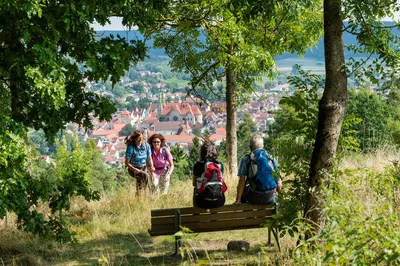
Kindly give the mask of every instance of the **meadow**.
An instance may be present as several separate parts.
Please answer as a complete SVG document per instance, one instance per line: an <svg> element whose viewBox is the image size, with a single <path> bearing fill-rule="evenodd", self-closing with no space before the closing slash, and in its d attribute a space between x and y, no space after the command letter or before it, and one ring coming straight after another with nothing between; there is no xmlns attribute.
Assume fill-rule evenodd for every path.
<svg viewBox="0 0 400 266"><path fill-rule="evenodd" d="M279 252L274 242L272 246L267 246L267 229L256 229L184 235L184 246L181 251L184 257L172 255L174 251L174 236L150 237L146 230L150 227L150 209L191 206L192 192L190 180L173 182L168 195L155 197L146 195L139 198L135 196L135 187L133 182L111 192L96 202L87 202L79 198L74 198L70 213L72 228L77 234L77 243L62 244L49 239L42 239L18 230L15 224L15 217L11 214L0 222L0 265L307 265L315 265L328 264L332 265L353 264L363 265L368 262L374 262L381 251L388 256L400 254L400 241L399 224L400 210L397 204L399 200L399 167L392 166L400 154L392 149L368 154L355 154L347 156L341 161L337 176L328 195L326 230L319 240L319 245L312 250L307 247L307 243L297 242L300 231L292 237L287 234L281 239L282 252ZM227 252L227 243L232 240L247 240L251 246L249 252ZM235 197L236 179L230 177L228 184L227 204L233 203ZM387 264L378 259L376 264ZM383 223L378 219L386 219Z"/></svg>

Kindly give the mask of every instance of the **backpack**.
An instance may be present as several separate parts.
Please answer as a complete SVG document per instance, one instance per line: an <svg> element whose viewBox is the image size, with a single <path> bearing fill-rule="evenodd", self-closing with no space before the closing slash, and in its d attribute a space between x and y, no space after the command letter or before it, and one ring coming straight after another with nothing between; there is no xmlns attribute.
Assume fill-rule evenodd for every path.
<svg viewBox="0 0 400 266"><path fill-rule="evenodd" d="M228 189L223 179L221 171L221 167L222 167L221 163L213 161L207 161L204 166L205 170L201 176L197 178L196 182L196 186L197 192L205 198L214 199L218 198Z"/></svg>
<svg viewBox="0 0 400 266"><path fill-rule="evenodd" d="M249 156L248 175L248 179L249 189L259 194L266 194L268 191L277 187L277 181L274 175L275 170L277 170L277 164L275 160L269 157L265 150L255 150L247 156Z"/></svg>

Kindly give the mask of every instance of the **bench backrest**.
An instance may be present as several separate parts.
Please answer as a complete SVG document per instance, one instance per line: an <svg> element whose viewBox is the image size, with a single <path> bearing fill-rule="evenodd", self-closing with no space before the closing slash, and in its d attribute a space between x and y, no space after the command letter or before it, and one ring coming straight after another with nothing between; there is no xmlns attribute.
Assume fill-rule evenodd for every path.
<svg viewBox="0 0 400 266"><path fill-rule="evenodd" d="M154 236L163 235L171 235L181 230L180 226L188 228L193 232L204 232L230 230L254 228L261 227L266 220L271 220L273 215L276 213L275 204L267 205L259 205L242 204L238 205L226 205L222 207L213 209L204 209L193 207L183 208L167 209L151 210L151 228L149 231L150 235Z"/></svg>

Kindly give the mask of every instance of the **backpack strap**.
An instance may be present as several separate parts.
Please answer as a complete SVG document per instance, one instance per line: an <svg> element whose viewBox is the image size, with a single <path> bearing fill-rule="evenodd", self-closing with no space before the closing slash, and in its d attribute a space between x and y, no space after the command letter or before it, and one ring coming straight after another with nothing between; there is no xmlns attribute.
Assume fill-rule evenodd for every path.
<svg viewBox="0 0 400 266"><path fill-rule="evenodd" d="M132 155L130 159L130 163L132 163L132 159L135 157L136 153L135 145L132 145L133 151Z"/></svg>
<svg viewBox="0 0 400 266"><path fill-rule="evenodd" d="M165 161L167 160L167 148L164 146L162 149L162 153Z"/></svg>

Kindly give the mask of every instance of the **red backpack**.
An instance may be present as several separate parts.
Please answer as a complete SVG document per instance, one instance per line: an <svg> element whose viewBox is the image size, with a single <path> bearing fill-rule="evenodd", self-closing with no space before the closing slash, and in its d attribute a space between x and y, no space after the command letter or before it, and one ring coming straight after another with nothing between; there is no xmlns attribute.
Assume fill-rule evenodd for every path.
<svg viewBox="0 0 400 266"><path fill-rule="evenodd" d="M211 161L207 161L205 164L205 170L201 176L197 178L196 182L196 186L197 192L205 198L215 199L220 197L227 189L227 187L223 179L221 171L221 167L222 167L221 163Z"/></svg>

